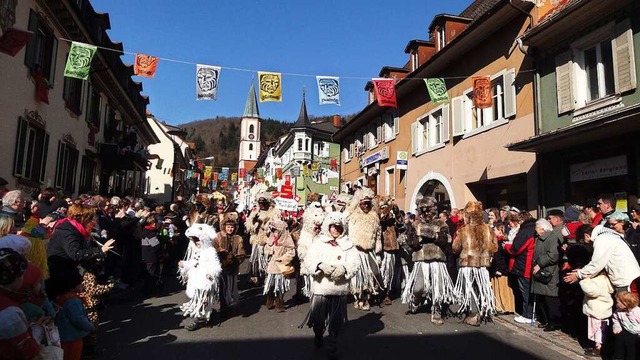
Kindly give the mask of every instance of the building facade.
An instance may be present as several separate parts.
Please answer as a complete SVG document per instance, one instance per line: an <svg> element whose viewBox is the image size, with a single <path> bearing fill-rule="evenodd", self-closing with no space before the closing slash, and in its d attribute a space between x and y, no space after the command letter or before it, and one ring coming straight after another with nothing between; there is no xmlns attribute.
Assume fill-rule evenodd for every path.
<svg viewBox="0 0 640 360"><path fill-rule="evenodd" d="M142 195L145 188L144 172L147 166L146 145L159 141L146 121L145 114L148 99L140 94L142 86L131 79L132 67L124 65L120 57L123 44L112 42L105 31L110 28L109 15L95 12L89 1L81 0L70 2L33 0L16 2L8 1L6 6L0 7L1 30L4 35L16 29L32 31L31 40L14 56L0 53L0 71L2 78L0 85L0 131L7 135L0 146L0 175L9 181L9 187L21 189L30 194L34 194L44 187L53 187L68 196L88 192ZM90 77L87 81L63 77L65 63L71 44L66 38L114 50L99 49L94 57Z"/></svg>

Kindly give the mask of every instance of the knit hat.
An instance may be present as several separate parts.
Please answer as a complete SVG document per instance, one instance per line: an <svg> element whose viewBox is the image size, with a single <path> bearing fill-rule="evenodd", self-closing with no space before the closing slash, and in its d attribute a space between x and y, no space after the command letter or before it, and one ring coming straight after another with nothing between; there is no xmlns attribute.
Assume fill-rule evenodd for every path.
<svg viewBox="0 0 640 360"><path fill-rule="evenodd" d="M30 252L32 245L30 240L23 236L13 234L9 234L0 238L0 248L8 248L15 251L24 256Z"/></svg>
<svg viewBox="0 0 640 360"><path fill-rule="evenodd" d="M578 221L579 215L579 211L576 207L572 206L566 209L564 219L568 222L573 222Z"/></svg>
<svg viewBox="0 0 640 360"><path fill-rule="evenodd" d="M0 285L8 285L12 283L24 273L28 264L27 260L17 252L8 248L2 248L0 251Z"/></svg>
<svg viewBox="0 0 640 360"><path fill-rule="evenodd" d="M610 219L620 221L629 221L629 218L627 214L622 212L616 211L613 212L613 213L607 216L607 219Z"/></svg>
<svg viewBox="0 0 640 360"><path fill-rule="evenodd" d="M547 216L556 216L565 218L564 217L564 213L562 210L556 209L552 209L548 211L547 212Z"/></svg>

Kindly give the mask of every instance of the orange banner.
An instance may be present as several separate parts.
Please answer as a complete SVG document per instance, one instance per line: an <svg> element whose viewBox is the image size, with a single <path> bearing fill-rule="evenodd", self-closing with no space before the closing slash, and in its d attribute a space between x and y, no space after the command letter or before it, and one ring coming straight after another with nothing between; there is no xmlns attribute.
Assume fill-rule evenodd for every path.
<svg viewBox="0 0 640 360"><path fill-rule="evenodd" d="M153 78L155 74L159 60L159 58L148 55L140 54L136 54L135 57L134 70L134 74L138 76L145 77Z"/></svg>
<svg viewBox="0 0 640 360"><path fill-rule="evenodd" d="M489 77L472 77L473 87L473 103L475 107L483 109L492 107L492 88L491 81Z"/></svg>
<svg viewBox="0 0 640 360"><path fill-rule="evenodd" d="M276 168L275 170L276 176L275 174L276 179L282 179L283 171L282 173L282 168Z"/></svg>

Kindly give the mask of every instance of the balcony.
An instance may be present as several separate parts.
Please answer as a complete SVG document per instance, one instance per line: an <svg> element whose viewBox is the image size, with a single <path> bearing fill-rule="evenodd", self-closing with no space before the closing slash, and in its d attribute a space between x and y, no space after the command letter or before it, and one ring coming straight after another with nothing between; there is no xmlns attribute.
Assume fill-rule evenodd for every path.
<svg viewBox="0 0 640 360"><path fill-rule="evenodd" d="M293 152L293 160L296 161L309 161L309 163L312 159L312 155L311 152L297 151L298 152Z"/></svg>

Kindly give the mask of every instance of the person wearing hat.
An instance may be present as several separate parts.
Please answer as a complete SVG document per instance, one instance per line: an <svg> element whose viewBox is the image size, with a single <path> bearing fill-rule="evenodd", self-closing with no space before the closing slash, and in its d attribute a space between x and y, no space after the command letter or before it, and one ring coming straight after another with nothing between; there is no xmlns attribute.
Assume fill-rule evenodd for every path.
<svg viewBox="0 0 640 360"><path fill-rule="evenodd" d="M238 214L234 212L223 213L221 224L221 230L214 239L213 246L217 252L222 267L222 271L220 285L220 303L221 315L225 315L227 308L235 306L239 302L238 282L239 266L245 260L246 256L242 237L237 234L238 220Z"/></svg>
<svg viewBox="0 0 640 360"><path fill-rule="evenodd" d="M281 218L281 212L274 207L273 201L271 193L267 191L257 194L257 200L258 206L253 209L247 219L245 224L246 232L250 237L250 242L252 249L250 259L250 264L251 282L256 286L264 278L266 271L267 259L264 253L264 246L266 245L268 236L268 225L270 221Z"/></svg>
<svg viewBox="0 0 640 360"><path fill-rule="evenodd" d="M265 308L270 309L275 308L277 312L284 312L284 295L290 288L290 278L295 272L293 265L293 260L295 256L295 245L292 237L288 230L287 223L279 219L271 219L268 225L269 229L269 235L264 249L264 253L268 258L268 264L266 270L266 275L263 293L266 297L266 301Z"/></svg>
<svg viewBox="0 0 640 360"><path fill-rule="evenodd" d="M636 231L631 225L630 220L626 213L615 211L606 217L607 223L604 225L614 230L618 233L624 236L627 243L631 249L636 259L636 260L640 261L640 236Z"/></svg>
<svg viewBox="0 0 640 360"><path fill-rule="evenodd" d="M25 314L19 305L18 300L20 296L19 291L23 284L24 274L27 268L28 264L27 260L19 253L9 248L0 248L0 319L4 319L0 322L0 357L8 359L32 359L37 357L40 352L40 347L37 341L33 337L29 328L29 323Z"/></svg>

